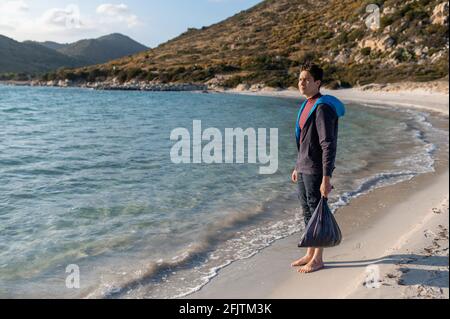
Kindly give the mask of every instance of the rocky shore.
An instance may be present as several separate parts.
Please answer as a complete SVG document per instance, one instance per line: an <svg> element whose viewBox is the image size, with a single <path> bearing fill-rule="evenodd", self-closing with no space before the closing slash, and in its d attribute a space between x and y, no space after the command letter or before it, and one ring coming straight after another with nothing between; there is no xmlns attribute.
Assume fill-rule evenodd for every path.
<svg viewBox="0 0 450 319"><path fill-rule="evenodd" d="M119 90L142 91L199 91L241 93L254 93L281 94L286 93L298 94L298 89L294 87L290 87L286 89L278 88L273 88L261 83L252 85L244 83L238 85L234 88L225 88L214 82L200 83L166 83L142 81L133 80L125 83L120 83L116 79L104 81L88 82L75 82L67 80L39 81L40 80L19 81L0 81L0 84L23 86L64 87L73 87L88 88L98 90ZM352 88L355 90L363 92L383 92L400 93L408 92L434 94L432 93L449 94L449 81L448 76L441 79L425 82L415 82L407 81L396 83L374 83ZM348 89L337 89L325 87L325 88L333 91L348 92Z"/></svg>
<svg viewBox="0 0 450 319"><path fill-rule="evenodd" d="M88 88L98 90L118 90L141 91L204 91L208 90L208 85L191 83L169 83L130 81L131 82L120 83L116 81L92 82L73 82L68 80L50 81L38 81L34 80L32 81L6 81L0 82L7 85L31 86L54 87L73 87Z"/></svg>

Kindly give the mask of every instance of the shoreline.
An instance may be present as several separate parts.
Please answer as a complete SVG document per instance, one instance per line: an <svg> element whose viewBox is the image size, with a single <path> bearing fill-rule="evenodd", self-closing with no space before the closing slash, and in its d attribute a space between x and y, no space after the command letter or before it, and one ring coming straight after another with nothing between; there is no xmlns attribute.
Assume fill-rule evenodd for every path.
<svg viewBox="0 0 450 319"><path fill-rule="evenodd" d="M322 93L336 96L345 102L350 102L377 105L383 105L387 104L400 107L407 107L421 109L439 113L449 116L449 101L448 83L442 85L443 81L432 81L423 83L414 82L410 83L389 83L382 85L371 84L360 87L333 90L329 89L322 89ZM99 90L126 91L163 92L192 92L234 94L303 99L297 89L293 88L285 89L278 89L263 87L256 89L224 89L212 88L205 84L185 83L151 83L132 81L124 84L104 82L99 82L79 84L75 84L64 81L51 81L47 83L43 83L34 81L0 81L0 85L42 87L79 88ZM440 85L432 85L436 83L440 83Z"/></svg>
<svg viewBox="0 0 450 319"><path fill-rule="evenodd" d="M399 247L396 251L404 251L417 248L424 243L420 239L421 224L426 225L425 230L435 233L441 233L433 226L427 226L430 222L436 224L436 217L429 212L439 207L448 196L448 157L442 155L436 159L435 166L436 172L419 175L408 181L376 189L365 195L355 198L346 206L339 209L336 215L346 237L342 245L325 254L325 264L343 263L348 260L370 260L385 257L384 252ZM368 293L367 288L360 291L365 268L359 265L355 266L332 267L321 272L300 279L295 270L288 267L293 260L298 258L301 252L296 245L300 234L294 235L278 240L249 259L239 260L220 270L217 276L198 291L183 298L339 298L373 297L373 293ZM434 112L448 119L448 94L446 100L437 93L424 94L438 100L440 107L429 107L418 102L412 105L404 102L404 96L399 96L399 92L388 94L363 91L363 97L375 95L379 104L394 104L392 94L396 95L398 107L412 107ZM274 92L243 92L227 91L223 93L261 95L284 98L300 98L300 94L294 90ZM401 286L390 283L399 270L382 266L383 276L389 276L383 283L390 284L395 291L391 293L394 298L403 295L399 291ZM338 96L335 92L343 92L345 101L357 101L361 103L360 96L355 96L356 89L347 89L334 91L324 90L324 94L332 94ZM382 245L376 245L382 232L384 238L391 238ZM330 289L327 281L333 283L332 287L345 287L345 291L341 290L337 292ZM413 248L406 248L409 238L418 241ZM391 226L400 224L406 218L408 223L398 230ZM448 217L448 207L445 214L445 202L440 215ZM412 208L420 207L420 211L408 214ZM411 98L413 102L418 96L417 92ZM397 239L403 236L403 242L399 244ZM298 291L301 286L306 287L305 291ZM413 203L406 209L409 199ZM437 227L445 222L439 220ZM357 241L358 236L366 239ZM408 295L414 296L415 289ZM448 268L448 249L447 251L447 270ZM448 292L448 283L444 295ZM363 250L369 245L370 250ZM369 103L366 98L363 103ZM338 276L340 281L334 281ZM317 274L328 273L323 276ZM388 293L380 295L386 297ZM448 222L446 228L448 234Z"/></svg>
<svg viewBox="0 0 450 319"><path fill-rule="evenodd" d="M364 90L360 88L352 88L350 89L342 89L336 90L322 89L322 93L333 95L345 102L375 105L390 105L398 107L406 107L424 110L449 116L449 94L438 92L430 92L422 90L412 90L386 91ZM303 99L303 98L297 90L266 91L234 90L222 91L227 94L236 94L260 96Z"/></svg>
<svg viewBox="0 0 450 319"><path fill-rule="evenodd" d="M275 242L252 257L244 260L239 260L220 270L217 276L198 291L184 297L182 299L253 299L304 299L345 298L355 299L390 298L448 298L448 211L449 185L448 154L440 148L435 157L434 172L421 174L410 180L376 189L362 196L352 199L348 205L337 210L336 218L344 234L344 240L340 246L326 250L324 256L326 269L309 275L298 274L294 268L290 267L290 263L303 255L306 251L296 247L301 234L295 234ZM397 106L426 110L439 116L443 115L448 119L448 95L422 92L410 95L413 103L405 102L404 97L397 92L389 94L382 93L373 93L381 103L391 105L397 102ZM289 98L299 98L297 91L280 92L225 92L230 93ZM431 108L415 98L424 94L435 98L436 102ZM371 284L367 280L370 269L375 269L380 278L373 282L377 289L369 289ZM351 96L355 89L351 89L340 96L345 101L359 101L360 96ZM324 90L325 95L337 92Z"/></svg>
<svg viewBox="0 0 450 319"><path fill-rule="evenodd" d="M448 160L437 161L435 172L418 175L411 180L376 189L365 195L355 198L346 206L339 209L335 216L345 237L340 246L328 249L324 252L325 270L306 275L297 273L295 268L290 267L290 263L303 255L306 251L296 247L301 234L296 234L277 241L249 259L236 261L220 271L210 282L197 292L187 296L182 299L284 299L399 298L412 297L419 294L418 287L404 283L403 275L408 261L413 257L417 260L431 258L429 267L446 267L447 272L439 282L443 291L438 297L448 298L448 180L449 176ZM431 234L437 234L436 225L443 225L441 232L447 232L446 247L446 256L442 257L424 254L429 245L427 237L422 234L424 229ZM364 286L367 267L373 264L380 266L380 289L369 289ZM435 270L419 271L413 262L410 266L420 275L414 281L427 280ZM414 250L409 247L410 243L414 242Z"/></svg>
<svg viewBox="0 0 450 319"><path fill-rule="evenodd" d="M126 83L108 82L98 82L76 83L67 80L51 81L46 82L38 81L15 81L9 80L7 81L0 81L0 85L28 87L45 87L68 88L93 89L100 91L135 91L158 92L188 92L197 91L204 92L208 91L208 87L206 84L186 83L157 83L147 82L131 81Z"/></svg>

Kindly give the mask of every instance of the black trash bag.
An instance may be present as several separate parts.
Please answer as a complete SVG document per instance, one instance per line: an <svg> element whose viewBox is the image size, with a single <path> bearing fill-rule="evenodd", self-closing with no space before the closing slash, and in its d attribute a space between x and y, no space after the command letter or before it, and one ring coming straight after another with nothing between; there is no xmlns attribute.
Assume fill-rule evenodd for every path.
<svg viewBox="0 0 450 319"><path fill-rule="evenodd" d="M342 233L328 205L328 199L323 196L310 220L300 241L297 247L308 247L317 248L338 246L341 242L342 238Z"/></svg>

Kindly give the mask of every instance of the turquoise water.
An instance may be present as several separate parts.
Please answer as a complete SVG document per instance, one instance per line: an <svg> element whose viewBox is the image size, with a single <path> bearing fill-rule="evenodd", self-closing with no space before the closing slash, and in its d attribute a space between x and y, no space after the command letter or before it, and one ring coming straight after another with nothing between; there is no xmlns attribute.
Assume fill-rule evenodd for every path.
<svg viewBox="0 0 450 319"><path fill-rule="evenodd" d="M182 296L199 289L223 267L236 260L249 257L278 239L300 231L302 223L295 192L296 186L290 182L290 174L295 163L296 149L293 128L299 100L234 95L175 92L152 93L0 86L0 297L164 298ZM348 114L340 123L339 149L334 182L336 190L329 200L335 210L357 196L379 187L410 178L418 174L433 171L435 149L447 135L428 124L428 114L415 111L347 104ZM225 128L278 128L279 150L279 169L274 175L259 175L259 164L173 164L170 159L170 151L175 142L169 139L172 129L183 127L192 131L192 120L201 120L203 128L214 127L224 132ZM81 289L68 289L65 284L66 268L70 263L80 266Z"/></svg>

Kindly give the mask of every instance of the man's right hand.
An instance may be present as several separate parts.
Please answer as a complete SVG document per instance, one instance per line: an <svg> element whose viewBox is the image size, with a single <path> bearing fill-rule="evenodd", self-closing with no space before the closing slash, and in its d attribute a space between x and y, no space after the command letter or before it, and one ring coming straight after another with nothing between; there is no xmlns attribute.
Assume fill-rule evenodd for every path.
<svg viewBox="0 0 450 319"><path fill-rule="evenodd" d="M298 179L298 173L294 168L294 170L291 177L293 183L297 183Z"/></svg>

